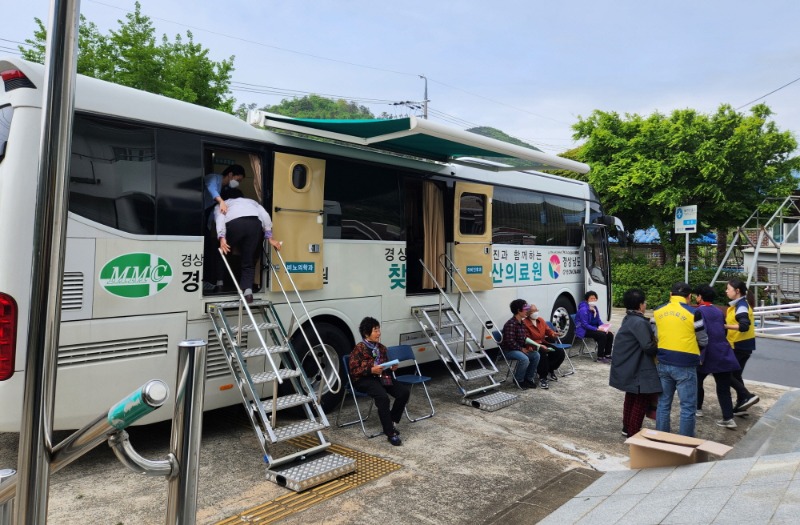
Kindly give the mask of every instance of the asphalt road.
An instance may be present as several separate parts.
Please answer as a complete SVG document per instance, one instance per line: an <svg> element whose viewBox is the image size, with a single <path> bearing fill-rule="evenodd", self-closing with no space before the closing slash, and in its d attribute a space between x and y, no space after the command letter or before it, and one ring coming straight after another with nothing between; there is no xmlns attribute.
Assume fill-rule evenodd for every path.
<svg viewBox="0 0 800 525"><path fill-rule="evenodd" d="M744 378L750 380L800 388L800 342L790 341L774 338L758 337L756 341L756 350L746 364Z"/></svg>

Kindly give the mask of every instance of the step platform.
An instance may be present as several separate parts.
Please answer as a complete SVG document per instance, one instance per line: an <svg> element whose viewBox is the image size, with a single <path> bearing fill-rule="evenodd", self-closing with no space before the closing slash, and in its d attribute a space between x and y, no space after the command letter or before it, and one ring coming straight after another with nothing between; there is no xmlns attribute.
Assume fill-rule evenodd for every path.
<svg viewBox="0 0 800 525"><path fill-rule="evenodd" d="M462 404L469 405L475 408L487 411L496 411L511 405L519 401L520 397L515 394L511 394L504 392L494 392L487 395L462 399Z"/></svg>
<svg viewBox="0 0 800 525"><path fill-rule="evenodd" d="M352 472L356 470L356 460L336 453L324 452L313 456L296 460L290 463L266 470L266 479L294 491L299 492L309 489Z"/></svg>

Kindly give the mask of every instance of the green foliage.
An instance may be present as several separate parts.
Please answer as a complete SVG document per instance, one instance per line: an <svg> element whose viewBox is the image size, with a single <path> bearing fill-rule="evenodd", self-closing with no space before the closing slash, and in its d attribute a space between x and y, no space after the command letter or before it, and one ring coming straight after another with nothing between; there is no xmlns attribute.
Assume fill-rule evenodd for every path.
<svg viewBox="0 0 800 525"><path fill-rule="evenodd" d="M647 299L648 307L651 309L668 302L672 285L676 282L683 282L685 275L683 267L671 266L658 267L639 261L634 262L619 262L612 264L612 304L616 307L623 307L623 295L628 289L638 288L643 290ZM711 268L702 269L690 269L689 276L689 284L693 287L711 282L717 269ZM717 294L716 304L726 304L725 284L717 284L713 286ZM719 279L728 279L734 276L726 276Z"/></svg>
<svg viewBox="0 0 800 525"><path fill-rule="evenodd" d="M118 20L119 27L105 35L101 34L94 23L88 21L81 14L79 28L77 73L211 108L233 113L234 100L230 95L230 83L234 57L218 62L210 60L208 56L209 51L200 44L194 42L192 33L187 31L185 40L180 34L171 43L165 34L161 37L161 43L157 44L155 29L149 17L142 15L140 3L136 2L134 12L127 14L125 21ZM24 59L43 64L45 55L46 30L40 18L34 18L37 27L32 38L26 40L27 48L19 47Z"/></svg>
<svg viewBox="0 0 800 525"><path fill-rule="evenodd" d="M336 100L312 94L301 98L293 99L284 99L279 104L262 108L265 111L295 118L324 119L374 119L375 117L367 107L341 99Z"/></svg>
<svg viewBox="0 0 800 525"><path fill-rule="evenodd" d="M655 225L669 254L677 253L680 239L676 237L673 244L669 244L669 232L674 223L673 210L680 205L697 204L701 230L726 229L740 225L766 196L785 197L797 186L790 172L800 166L800 158L790 158L798 143L789 131L780 132L774 122L767 120L772 113L765 104L752 106L749 115L738 113L728 105L721 105L715 114L707 115L688 109L674 111L668 116L657 113L644 117L634 114L620 115L614 112L596 111L573 126L575 139L587 140L573 155L592 166L588 180L600 194L607 212L620 217L629 231Z"/></svg>

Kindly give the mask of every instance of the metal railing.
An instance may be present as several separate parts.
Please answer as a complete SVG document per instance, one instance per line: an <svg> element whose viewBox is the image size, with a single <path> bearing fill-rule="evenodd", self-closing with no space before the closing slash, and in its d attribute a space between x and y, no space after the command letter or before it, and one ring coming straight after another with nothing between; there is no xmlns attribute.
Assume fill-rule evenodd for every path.
<svg viewBox="0 0 800 525"><path fill-rule="evenodd" d="M309 350L314 348L299 318L287 291L277 273L278 269L272 264L269 250L267 253L269 269L278 285L286 301L287 306L291 312L292 316L287 334L292 332L295 322L300 332ZM323 352L329 365L333 379L333 385L325 373L322 364L317 357L316 352L310 351L309 353L313 359L325 384L331 393L338 393L342 384L341 377L338 372L338 364L331 360L329 352ZM279 262L290 284L297 303L301 308L319 343L324 346L322 339L291 275L279 250L273 250L278 257ZM322 384L320 380L318 396L322 393ZM299 367L300 363L295 363Z"/></svg>
<svg viewBox="0 0 800 525"><path fill-rule="evenodd" d="M755 328L755 332L760 335L769 335L773 337L785 338L791 340L797 340L800 336L800 307L800 303L788 303L768 306L761 306L753 308L753 313L758 322Z"/></svg>
<svg viewBox="0 0 800 525"><path fill-rule="evenodd" d="M121 462L135 472L155 476L164 476L169 480L166 525L191 525L195 523L203 406L207 344L201 340L187 340L179 344L176 400L171 435L170 451L164 460L148 460L139 455L130 443L126 428L163 405L168 398L169 390L166 384L159 380L151 380L127 396L93 421L55 446L50 453L49 474L57 472L104 442L108 442ZM10 525L14 516L13 506L17 485L16 470L0 470L0 525ZM17 511L27 514L17 516L17 523L29 523L33 517L21 506Z"/></svg>

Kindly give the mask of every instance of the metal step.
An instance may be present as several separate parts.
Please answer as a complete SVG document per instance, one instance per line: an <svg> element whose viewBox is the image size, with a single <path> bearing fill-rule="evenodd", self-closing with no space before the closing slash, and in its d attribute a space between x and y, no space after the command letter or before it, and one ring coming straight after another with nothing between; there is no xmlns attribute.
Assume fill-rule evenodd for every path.
<svg viewBox="0 0 800 525"><path fill-rule="evenodd" d="M310 396L302 394L292 394L290 395L282 396L277 399L277 410L281 410L306 403L312 402L313 398ZM264 411L268 413L272 411L273 398L271 398L261 400L264 410Z"/></svg>
<svg viewBox="0 0 800 525"><path fill-rule="evenodd" d="M464 379L468 381L485 377L494 375L498 372L492 369L484 368L479 368L474 370L464 371L463 372Z"/></svg>
<svg viewBox="0 0 800 525"><path fill-rule="evenodd" d="M443 312L452 311L454 309L449 306L429 305L431 306L421 306L412 308L414 311L423 312L434 312L438 313L439 311Z"/></svg>
<svg viewBox="0 0 800 525"><path fill-rule="evenodd" d="M297 461L271 469L266 470L266 479L272 481L291 490L298 492L305 490L352 472L356 471L356 460L348 457L333 453L327 452L302 460Z"/></svg>
<svg viewBox="0 0 800 525"><path fill-rule="evenodd" d="M314 420L306 420L279 427L273 429L276 436L276 442L285 441L289 439L327 428L327 426Z"/></svg>
<svg viewBox="0 0 800 525"><path fill-rule="evenodd" d="M462 398L462 404L469 405L475 408L487 411L495 411L513 404L520 400L519 395L511 394L504 392L494 392L485 396L470 398Z"/></svg>
<svg viewBox="0 0 800 525"><path fill-rule="evenodd" d="M271 354L276 354L288 351L288 346L282 345L270 345L265 348L261 346L255 347L247 348L241 351L242 357L246 359L251 357L262 356L268 353Z"/></svg>
<svg viewBox="0 0 800 525"><path fill-rule="evenodd" d="M488 357L485 353L471 352L466 353L466 361L469 362L479 359ZM459 352L456 356L456 362L460 363L464 362L464 355ZM452 362L453 359L451 358L450 354L446 354L442 357L448 362Z"/></svg>
<svg viewBox="0 0 800 525"><path fill-rule="evenodd" d="M277 375L272 371L267 372L263 372L257 373L252 375L252 380L254 384L260 384L275 380ZM295 370L284 368L278 370L281 379L287 379L300 376L301 372L299 370Z"/></svg>
<svg viewBox="0 0 800 525"><path fill-rule="evenodd" d="M238 300L234 301L228 301L216 303L211 303L209 304L223 310L238 309L242 303ZM264 306L268 306L273 303L269 300L257 299L250 303L249 305L251 309L255 307Z"/></svg>
<svg viewBox="0 0 800 525"><path fill-rule="evenodd" d="M258 330L276 329L280 327L277 323L263 322L254 326L253 324L244 324L240 327L242 332L248 332ZM231 326L231 331L234 335L239 331L239 326Z"/></svg>

